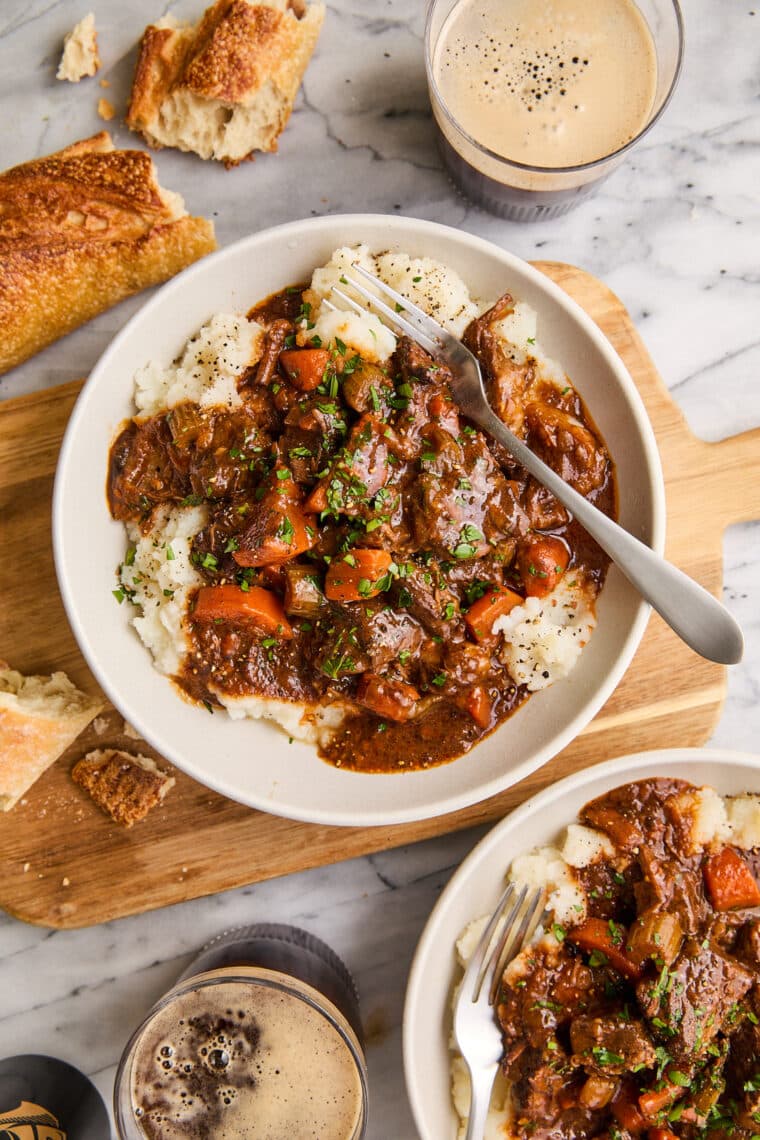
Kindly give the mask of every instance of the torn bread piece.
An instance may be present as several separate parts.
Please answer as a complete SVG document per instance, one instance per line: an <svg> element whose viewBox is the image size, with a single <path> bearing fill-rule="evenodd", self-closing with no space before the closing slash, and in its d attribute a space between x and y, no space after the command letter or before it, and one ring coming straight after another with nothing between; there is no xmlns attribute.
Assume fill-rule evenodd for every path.
<svg viewBox="0 0 760 1140"><path fill-rule="evenodd" d="M56 79L77 83L83 78L94 76L102 64L98 52L94 13L87 13L65 37L62 55L56 75Z"/></svg>
<svg viewBox="0 0 760 1140"><path fill-rule="evenodd" d="M197 25L178 24L169 17L147 27L142 38L127 117L128 126L141 133L150 145L174 147L234 166L251 157L254 151L276 151L277 141L290 116L299 86L317 41L326 10L322 3L292 5L285 0L251 3L246 0L217 0Z"/></svg>
<svg viewBox="0 0 760 1140"><path fill-rule="evenodd" d="M77 762L71 773L73 780L87 791L95 803L116 822L128 827L145 818L151 809L162 801L175 782L175 778L161 770L151 758L117 749L98 749L90 752Z"/></svg>
<svg viewBox="0 0 760 1140"><path fill-rule="evenodd" d="M151 157L140 150L116 150L108 133L104 131L47 157L37 159L0 173L0 369L2 373L126 297L169 278L216 247L212 221L187 215L181 196L160 187Z"/></svg>
<svg viewBox="0 0 760 1140"><path fill-rule="evenodd" d="M104 707L104 700L86 694L77 689L62 671L48 676L25 676L0 662L0 810L9 811L41 775L66 749Z"/></svg>

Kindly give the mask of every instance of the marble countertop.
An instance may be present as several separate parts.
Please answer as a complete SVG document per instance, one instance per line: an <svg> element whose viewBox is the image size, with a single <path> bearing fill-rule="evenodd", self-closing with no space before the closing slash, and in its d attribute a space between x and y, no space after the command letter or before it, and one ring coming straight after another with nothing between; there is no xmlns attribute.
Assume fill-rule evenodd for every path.
<svg viewBox="0 0 760 1140"><path fill-rule="evenodd" d="M504 222L472 208L456 194L443 173L433 140L422 62L423 0L332 0L319 45L279 152L229 172L188 155L163 151L157 158L162 184L184 193L190 211L214 216L220 245L272 224L321 213L376 211L428 218L476 233L523 257L573 261L606 281L627 305L663 377L696 433L712 441L760 423L758 276L760 257L758 66L760 14L749 0L716 6L712 0L690 0L686 7L687 45L682 81L661 122L594 198L563 219L528 226ZM401 1055L401 1021L405 980L415 944L431 908L452 872L483 833L478 829L80 931L41 931L0 915L0 1055L38 1051L63 1057L90 1074L108 1101L116 1062L131 1026L176 977L199 945L226 927L259 919L299 923L329 941L356 973L368 1029L372 1114L367 1140L412 1140L416 1134L404 1089ZM102 128L95 103L105 95L119 112L108 126L118 145L142 145L121 122L141 27L170 8L176 15L197 17L203 0L168 5L162 0L93 0L108 91L92 79L75 86L54 80L63 36L89 6L82 0L3 0L0 4L0 167L43 155ZM760 734L760 614L752 597L760 561L760 524L731 528L725 538L725 600L745 628L746 659L731 671L725 710L711 744L752 751ZM113 335L143 301L134 297L0 379L0 399L41 389L85 375Z"/></svg>

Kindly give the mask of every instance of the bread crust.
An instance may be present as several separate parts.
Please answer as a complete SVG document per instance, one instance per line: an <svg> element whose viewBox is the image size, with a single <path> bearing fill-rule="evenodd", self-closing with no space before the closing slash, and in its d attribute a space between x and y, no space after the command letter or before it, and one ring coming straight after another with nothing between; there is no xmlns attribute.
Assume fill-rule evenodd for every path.
<svg viewBox="0 0 760 1140"><path fill-rule="evenodd" d="M0 374L129 295L165 280L216 247L212 222L187 215L177 196L161 190L150 155L137 150L116 150L106 131L47 157L34 160L0 174Z"/></svg>
<svg viewBox="0 0 760 1140"><path fill-rule="evenodd" d="M142 38L126 123L154 146L172 145L223 161L228 168L252 156L254 151L275 151L278 137L289 118L304 73L319 35L326 11L320 2L299 8L300 18L291 6L284 9L243 0L216 0L196 27L148 26ZM259 111L249 122L244 146L230 138L236 127L228 122L236 111ZM189 117L191 112L199 120L194 134L185 123L178 130L176 120Z"/></svg>
<svg viewBox="0 0 760 1140"><path fill-rule="evenodd" d="M65 675L59 672L49 677L36 676L24 677L15 670L0 667L0 810L9 811L39 777L66 749L106 704L101 698L91 697L77 690Z"/></svg>

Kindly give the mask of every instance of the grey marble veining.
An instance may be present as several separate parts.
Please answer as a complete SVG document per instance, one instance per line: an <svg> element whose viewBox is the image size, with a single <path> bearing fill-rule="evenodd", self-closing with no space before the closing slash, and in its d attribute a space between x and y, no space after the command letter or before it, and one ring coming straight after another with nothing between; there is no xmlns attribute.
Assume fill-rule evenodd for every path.
<svg viewBox="0 0 760 1140"><path fill-rule="evenodd" d="M189 210L214 216L220 246L262 227L314 214L375 210L429 218L481 235L523 257L571 261L600 276L617 292L632 314L657 366L697 434L715 440L760 423L760 336L758 270L760 263L760 113L760 12L751 1L686 0L687 47L681 84L662 121L592 200L564 218L527 227L500 221L472 207L455 193L443 172L434 146L421 55L423 0L339 0L329 5L325 28L279 152L231 171L167 150L155 157L163 184L184 193ZM406 975L417 938L439 891L482 833L480 829L325 868L82 931L49 933L0 915L0 1055L27 1051L50 1052L90 1073L108 1100L118 1055L132 1026L173 980L202 942L228 926L263 919L297 922L325 938L347 961L357 976L370 1037L369 1060L373 1113L368 1140L413 1140L415 1133L403 1086L400 1027ZM0 0L0 169L53 150L105 127L95 111L100 96L110 99L119 114L108 126L118 145L143 145L121 123L141 27L166 10L196 18L203 0L135 0L127 5L113 0ZM760 731L760 617L756 601L760 524L731 528L725 541L725 599L746 630L746 660L730 673L728 700L712 744L755 752ZM139 296L117 307L0 379L1 399L82 377L143 299ZM92 79L72 86L54 80L63 36L90 6L95 10L107 91ZM694 506L695 536L699 535L699 503Z"/></svg>

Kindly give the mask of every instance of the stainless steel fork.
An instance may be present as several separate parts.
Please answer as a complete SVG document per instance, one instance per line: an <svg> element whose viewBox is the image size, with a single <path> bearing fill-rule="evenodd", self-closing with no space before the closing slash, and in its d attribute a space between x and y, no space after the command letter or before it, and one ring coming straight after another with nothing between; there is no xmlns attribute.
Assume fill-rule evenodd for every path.
<svg viewBox="0 0 760 1140"><path fill-rule="evenodd" d="M430 353L447 363L453 376L452 393L459 407L468 418L500 442L526 470L551 492L562 505L575 517L615 563L631 583L687 645L703 657L723 664L734 664L742 659L743 637L739 625L725 607L698 584L612 520L582 496L546 464L496 416L488 403L478 360L467 348L416 305L356 263L352 266L352 277L341 279L375 307L382 316L404 332ZM365 313L366 309L337 285L332 292L356 312ZM393 308L353 277L360 276L395 303Z"/></svg>
<svg viewBox="0 0 760 1140"><path fill-rule="evenodd" d="M503 1053L502 1033L493 1014L503 973L506 966L532 938L544 916L545 896L543 889L536 889L529 893L527 885L518 890L511 882L502 895L466 968L454 1009L454 1033L460 1052L468 1067L471 1085L471 1099L465 1140L482 1140L494 1081Z"/></svg>

